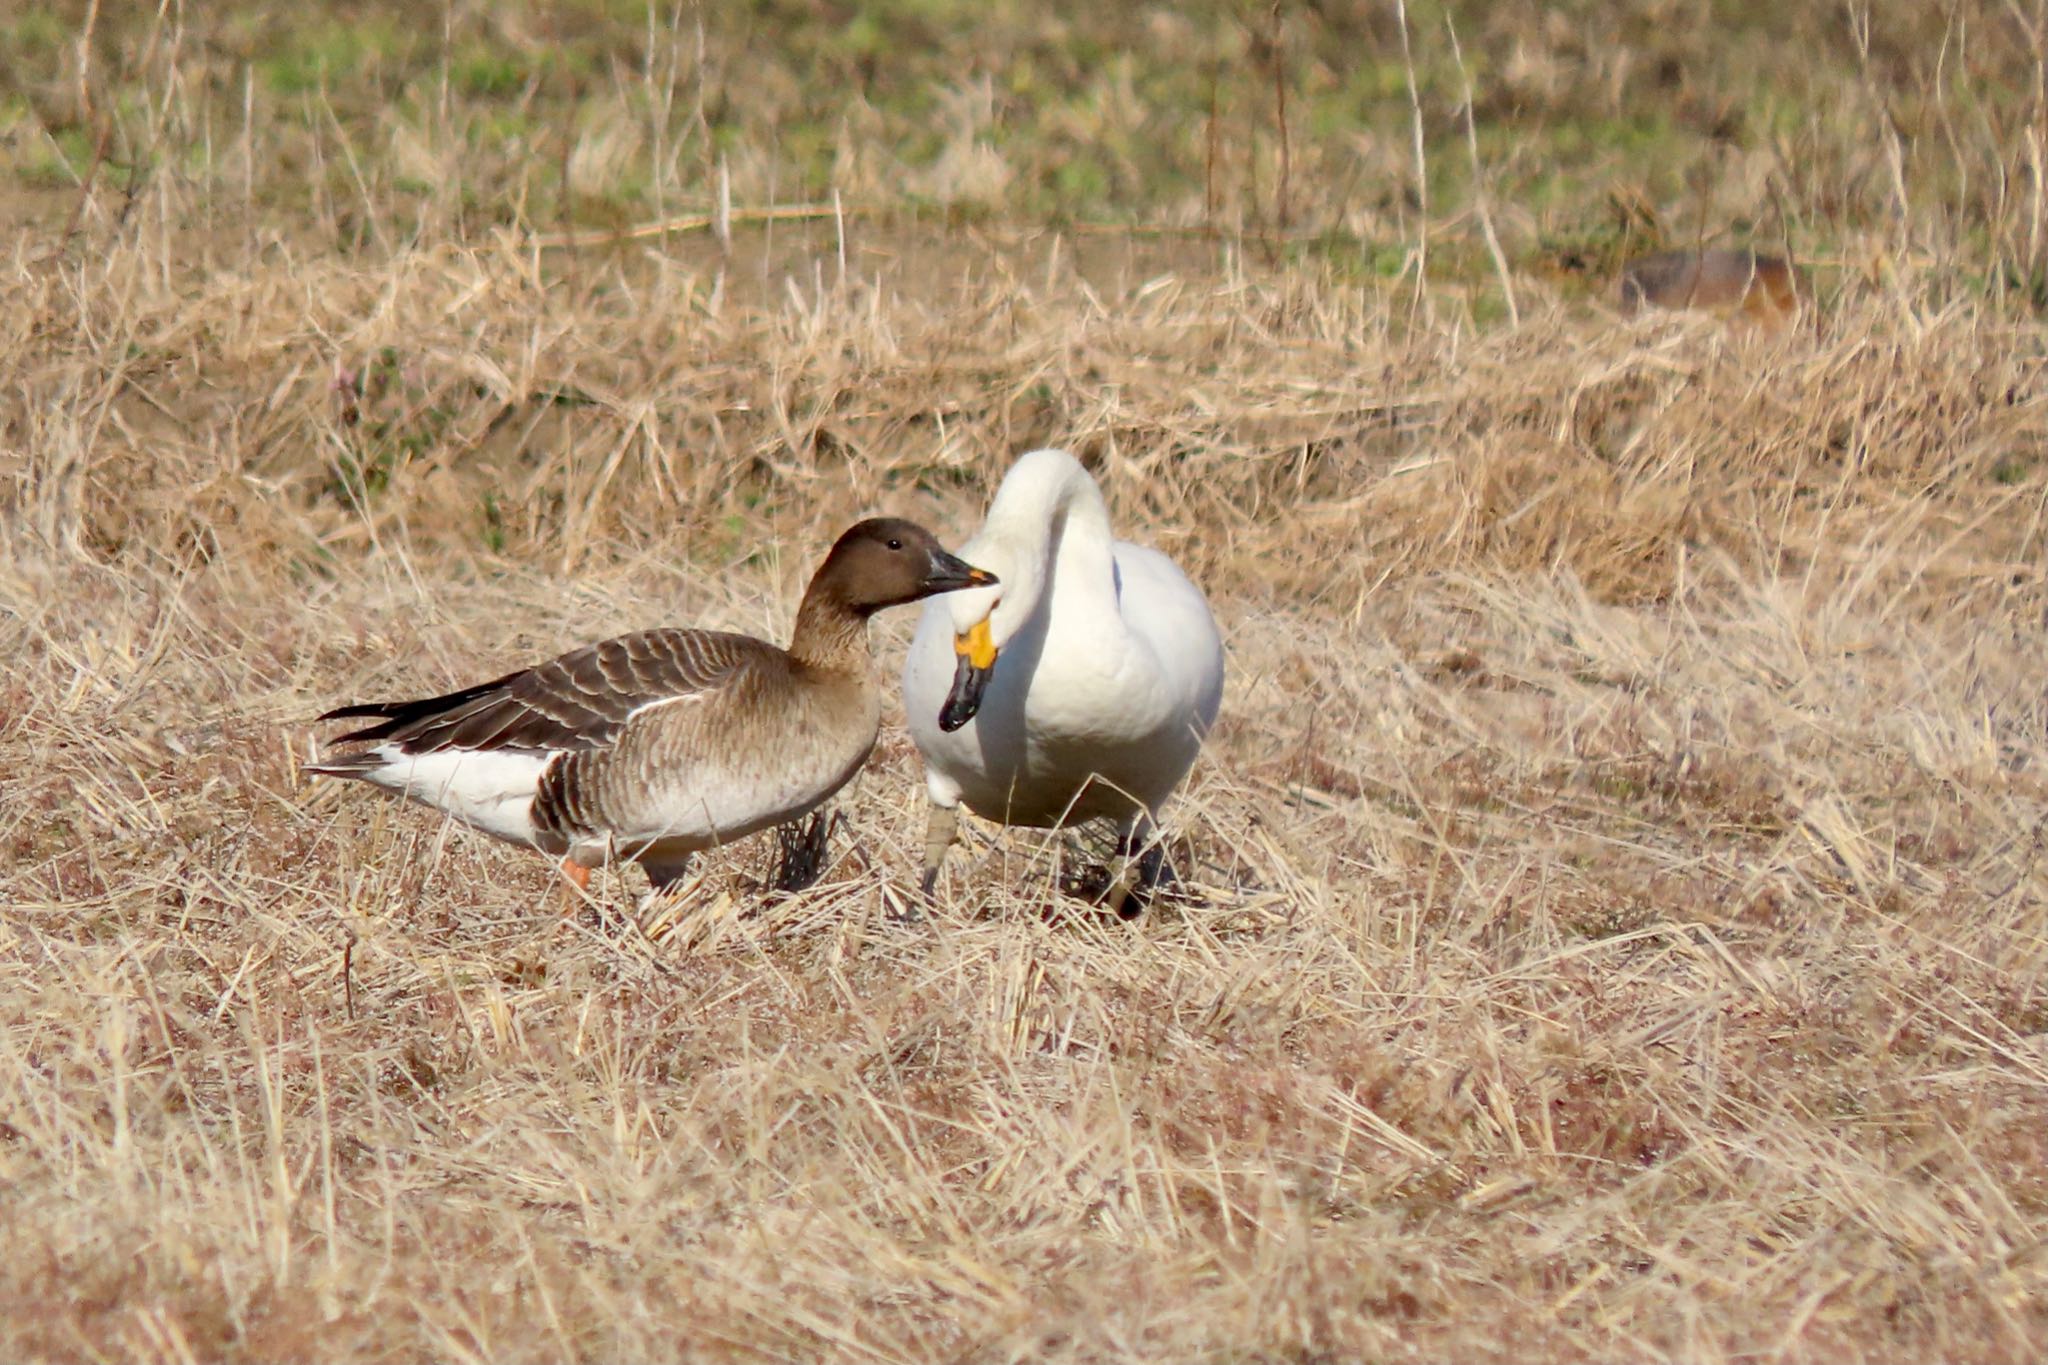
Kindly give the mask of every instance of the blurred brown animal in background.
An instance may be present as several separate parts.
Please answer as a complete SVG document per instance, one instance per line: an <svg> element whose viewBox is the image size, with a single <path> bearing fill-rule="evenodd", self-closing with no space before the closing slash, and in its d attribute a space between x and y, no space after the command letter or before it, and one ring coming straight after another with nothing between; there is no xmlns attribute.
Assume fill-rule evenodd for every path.
<svg viewBox="0 0 2048 1365"><path fill-rule="evenodd" d="M1802 305L1812 306L1812 288L1805 273L1786 260L1745 249L1714 249L1661 252L1636 258L1623 266L1616 288L1618 304L1625 315L1634 316L1647 307L1667 309L1703 309L1757 325L1774 334L1783 330L1797 315Z"/></svg>

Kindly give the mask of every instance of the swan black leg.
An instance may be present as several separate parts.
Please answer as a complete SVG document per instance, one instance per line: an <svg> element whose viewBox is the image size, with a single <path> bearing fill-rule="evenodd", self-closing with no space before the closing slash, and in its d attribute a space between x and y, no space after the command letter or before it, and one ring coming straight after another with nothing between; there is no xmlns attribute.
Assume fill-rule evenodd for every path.
<svg viewBox="0 0 2048 1365"><path fill-rule="evenodd" d="M923 898L929 903L933 900L938 879L945 857L956 837L959 817L957 807L940 805L935 802L929 805L923 869L920 886Z"/></svg>
<svg viewBox="0 0 2048 1365"><path fill-rule="evenodd" d="M1150 821L1142 817L1129 828L1119 833L1116 863L1104 904L1120 919L1130 922L1143 914L1160 880L1164 863L1163 848L1156 838Z"/></svg>

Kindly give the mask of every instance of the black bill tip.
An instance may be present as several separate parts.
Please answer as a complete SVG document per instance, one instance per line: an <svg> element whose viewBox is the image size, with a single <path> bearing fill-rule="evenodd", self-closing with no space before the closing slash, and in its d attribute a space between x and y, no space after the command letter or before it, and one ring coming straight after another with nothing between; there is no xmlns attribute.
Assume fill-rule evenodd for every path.
<svg viewBox="0 0 2048 1365"><path fill-rule="evenodd" d="M980 708L986 686L994 671L993 663L985 667L976 666L965 654L956 657L955 677L938 717L939 728L946 733L955 732L973 720Z"/></svg>
<svg viewBox="0 0 2048 1365"><path fill-rule="evenodd" d="M971 565L951 554L942 550L931 553L923 585L927 592L935 594L970 588L996 585L999 581L996 575Z"/></svg>

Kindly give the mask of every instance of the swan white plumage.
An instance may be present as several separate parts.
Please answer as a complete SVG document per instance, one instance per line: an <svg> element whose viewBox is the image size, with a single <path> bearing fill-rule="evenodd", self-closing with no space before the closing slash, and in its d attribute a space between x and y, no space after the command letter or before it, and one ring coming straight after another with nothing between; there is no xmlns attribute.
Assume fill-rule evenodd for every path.
<svg viewBox="0 0 2048 1365"><path fill-rule="evenodd" d="M926 605L902 675L908 727L925 760L930 811L923 885L929 897L956 831L959 805L1001 823L1048 828L1108 815L1118 826L1121 859L1109 904L1123 914L1135 880L1157 877L1157 853L1147 845L1162 808L1190 769L1220 706L1224 673L1223 643L1205 597L1170 558L1156 550L1114 539L1101 490L1080 463L1064 450L1042 449L1020 457L1005 476L980 530L960 553L998 575L1000 586L957 592Z"/></svg>

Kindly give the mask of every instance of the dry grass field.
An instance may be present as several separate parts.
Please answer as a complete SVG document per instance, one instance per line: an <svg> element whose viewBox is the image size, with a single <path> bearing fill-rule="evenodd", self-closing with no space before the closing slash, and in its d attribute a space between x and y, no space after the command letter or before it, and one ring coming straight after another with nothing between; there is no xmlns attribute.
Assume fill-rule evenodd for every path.
<svg viewBox="0 0 2048 1365"><path fill-rule="evenodd" d="M1594 0L1546 9L1466 3L1043 7L1020 0L769 0L749 6L581 2L158 6L27 2L0 17L0 1284L5 1359L2033 1360L2048 1350L2048 411L2041 310L2048 301L2048 15L2032 0L1896 7ZM547 863L371 793L303 779L327 706L460 685L627 628L698 623L782 637L817 554L856 515L900 512L964 540L1013 455L1052 442L1084 454L1126 533L1172 551L1208 590L1230 648L1225 713L1174 819L1180 888L1129 926L1059 893L1062 840L978 824L926 923L900 923L922 845L920 772L894 699L815 886L775 895L771 839L706 857L682 899L644 907L638 871L600 874L595 904L561 920ZM1813 266L1818 315L1774 337L1696 314L1619 318L1603 288L1636 250L1746 242ZM893 679L914 614L877 620L878 665Z"/></svg>

